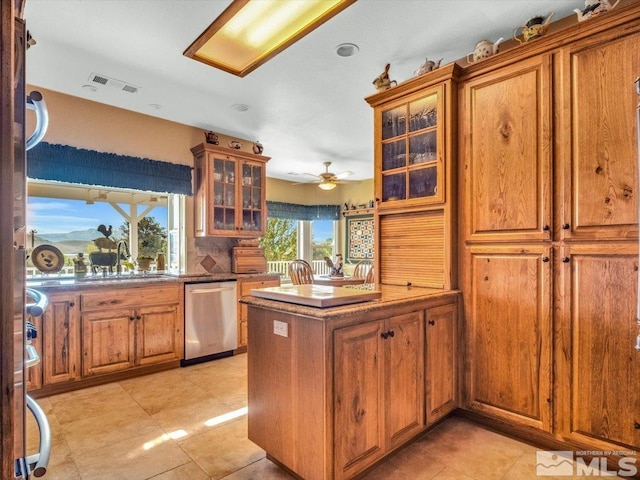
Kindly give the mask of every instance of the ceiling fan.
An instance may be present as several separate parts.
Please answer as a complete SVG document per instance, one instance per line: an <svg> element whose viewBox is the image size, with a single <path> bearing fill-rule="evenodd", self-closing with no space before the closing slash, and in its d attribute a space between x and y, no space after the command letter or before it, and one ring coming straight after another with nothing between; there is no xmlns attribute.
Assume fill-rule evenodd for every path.
<svg viewBox="0 0 640 480"><path fill-rule="evenodd" d="M317 183L319 187L324 190L331 190L336 187L336 184L349 183L343 179L356 175L351 171L347 171L336 174L329 171L329 168L332 162L322 162L325 167L325 171L319 174L303 173L301 174L292 172L293 175L303 175L313 177L316 179L305 182L296 182L292 185L297 185L311 183Z"/></svg>

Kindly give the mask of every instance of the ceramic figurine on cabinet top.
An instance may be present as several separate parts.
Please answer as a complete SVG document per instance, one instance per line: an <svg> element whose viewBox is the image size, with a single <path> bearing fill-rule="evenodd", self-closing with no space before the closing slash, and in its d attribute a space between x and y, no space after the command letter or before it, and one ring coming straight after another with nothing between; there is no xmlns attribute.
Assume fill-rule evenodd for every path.
<svg viewBox="0 0 640 480"><path fill-rule="evenodd" d="M483 40L477 43L475 47L473 52L467 55L467 60L470 64L478 61L489 57L499 52L499 45L503 40L502 36L494 44L487 40Z"/></svg>
<svg viewBox="0 0 640 480"><path fill-rule="evenodd" d="M205 135L206 143L210 144L217 145L219 144L218 137L213 131L208 131L210 132L205 132Z"/></svg>
<svg viewBox="0 0 640 480"><path fill-rule="evenodd" d="M520 43L524 43L542 36L546 33L549 23L555 12L551 12L547 17L539 16L534 17L528 20L525 25L518 27L514 30L513 38ZM522 34L522 39L517 35ZM518 33L521 28L522 32Z"/></svg>
<svg viewBox="0 0 640 480"><path fill-rule="evenodd" d="M440 66L440 64L443 59L442 58L435 62L427 59L426 59L425 63L421 65L417 71L415 73L416 76L419 76L429 72L436 69Z"/></svg>
<svg viewBox="0 0 640 480"><path fill-rule="evenodd" d="M229 147L234 149L239 150L242 146L242 145L239 141L235 140L233 140L229 142Z"/></svg>
<svg viewBox="0 0 640 480"><path fill-rule="evenodd" d="M585 0L585 7L582 9L574 9L574 13L575 12L580 22L588 19L599 14L608 12L616 7L620 0L617 0L613 5L607 0Z"/></svg>
<svg viewBox="0 0 640 480"><path fill-rule="evenodd" d="M380 75L374 79L373 84L378 91L388 90L392 85L397 85L397 82L394 80L390 80L389 75L390 64L387 64L384 71Z"/></svg>
<svg viewBox="0 0 640 480"><path fill-rule="evenodd" d="M257 141L253 143L253 152L256 154L262 154L263 150L263 145L258 141Z"/></svg>

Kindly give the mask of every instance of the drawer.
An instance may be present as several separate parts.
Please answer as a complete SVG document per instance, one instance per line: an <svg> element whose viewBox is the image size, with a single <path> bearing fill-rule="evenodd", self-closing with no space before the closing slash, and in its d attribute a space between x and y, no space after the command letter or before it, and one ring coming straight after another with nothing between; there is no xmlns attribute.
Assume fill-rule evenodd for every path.
<svg viewBox="0 0 640 480"><path fill-rule="evenodd" d="M251 281L241 282L240 291L240 296L249 296L252 289L268 287L275 287L280 286L280 280L257 280L255 281Z"/></svg>
<svg viewBox="0 0 640 480"><path fill-rule="evenodd" d="M81 310L91 310L115 307L133 307L157 304L180 303L180 287L176 285L171 287L135 288L116 290L101 291L82 293L80 297Z"/></svg>

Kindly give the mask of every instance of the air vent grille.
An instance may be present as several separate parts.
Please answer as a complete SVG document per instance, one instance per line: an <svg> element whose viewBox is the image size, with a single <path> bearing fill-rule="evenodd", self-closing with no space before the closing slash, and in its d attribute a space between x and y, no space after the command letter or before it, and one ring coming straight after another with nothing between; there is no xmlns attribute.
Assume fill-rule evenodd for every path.
<svg viewBox="0 0 640 480"><path fill-rule="evenodd" d="M140 87L135 86L126 82L125 82L99 74L92 73L89 78L90 82L108 86L112 88L130 93L137 93Z"/></svg>

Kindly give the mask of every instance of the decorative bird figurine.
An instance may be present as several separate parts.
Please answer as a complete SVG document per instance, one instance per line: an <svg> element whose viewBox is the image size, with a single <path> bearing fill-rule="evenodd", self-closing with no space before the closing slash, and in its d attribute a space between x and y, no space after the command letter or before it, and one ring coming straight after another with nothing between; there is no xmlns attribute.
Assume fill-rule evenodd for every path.
<svg viewBox="0 0 640 480"><path fill-rule="evenodd" d="M104 236L108 238L112 233L112 227L110 224L107 230L106 226L102 224L97 227L97 230L101 232Z"/></svg>

